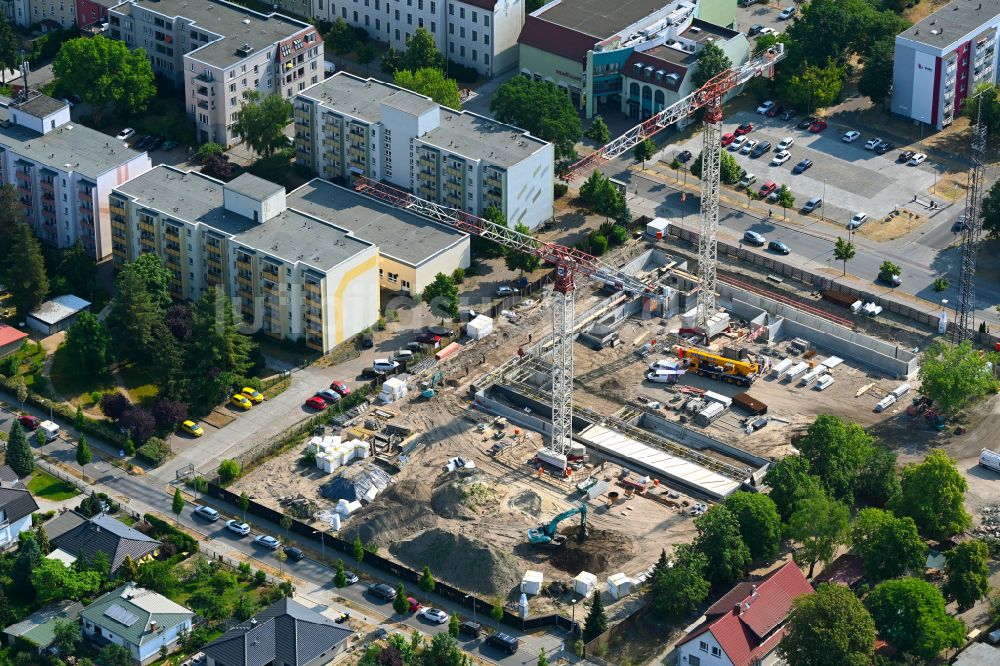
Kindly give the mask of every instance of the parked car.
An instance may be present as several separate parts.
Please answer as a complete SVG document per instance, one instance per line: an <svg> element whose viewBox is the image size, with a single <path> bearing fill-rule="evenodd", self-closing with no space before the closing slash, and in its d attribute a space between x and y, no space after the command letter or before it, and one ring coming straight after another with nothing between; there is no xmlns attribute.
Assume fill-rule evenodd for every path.
<svg viewBox="0 0 1000 666"><path fill-rule="evenodd" d="M450 615L442 610L437 608L426 608L421 612L424 617L432 622L439 624L444 624L450 621Z"/></svg>
<svg viewBox="0 0 1000 666"><path fill-rule="evenodd" d="M915 151L905 150L901 151L897 159L898 162L904 162L902 163L908 162L913 155L916 154Z"/></svg>
<svg viewBox="0 0 1000 666"><path fill-rule="evenodd" d="M227 529L242 536L247 536L250 532L250 526L244 522L236 520L228 520L225 525Z"/></svg>
<svg viewBox="0 0 1000 666"><path fill-rule="evenodd" d="M326 409L327 405L326 401L322 397L314 396L309 398L305 402L305 407L316 410L322 410Z"/></svg>
<svg viewBox="0 0 1000 666"><path fill-rule="evenodd" d="M408 608L409 612L414 613L419 612L422 606L418 600L411 596L407 597Z"/></svg>
<svg viewBox="0 0 1000 666"><path fill-rule="evenodd" d="M883 141L875 150L876 154L882 155L894 149L896 145L891 142Z"/></svg>
<svg viewBox="0 0 1000 666"><path fill-rule="evenodd" d="M135 130L132 128L124 128L120 133L115 136L116 140L125 141L132 137L135 133Z"/></svg>
<svg viewBox="0 0 1000 666"><path fill-rule="evenodd" d="M369 586L368 591L372 596L387 601L391 601L395 598L397 594L395 589L388 585L383 583L376 583Z"/></svg>
<svg viewBox="0 0 1000 666"><path fill-rule="evenodd" d="M296 562L301 561L305 556L304 552L300 548L292 546L287 546L283 548L283 551L289 560Z"/></svg>
<svg viewBox="0 0 1000 666"><path fill-rule="evenodd" d="M511 655L515 654L519 647L519 643L518 639L501 632L496 632L491 634L486 638L485 643L486 644L506 652Z"/></svg>
<svg viewBox="0 0 1000 666"><path fill-rule="evenodd" d="M518 289L515 288L508 285L502 285L498 287L496 292L497 296L506 296L513 295L518 293Z"/></svg>
<svg viewBox="0 0 1000 666"><path fill-rule="evenodd" d="M812 116L807 116L799 122L796 126L797 129L804 130L809 129L818 119Z"/></svg>
<svg viewBox="0 0 1000 666"><path fill-rule="evenodd" d="M754 125L751 123L741 123L733 132L738 136L745 135L749 133L754 129Z"/></svg>
<svg viewBox="0 0 1000 666"><path fill-rule="evenodd" d="M199 437L203 436L204 432L203 428L198 424L191 420L186 420L181 423L180 427L182 431L195 437Z"/></svg>
<svg viewBox="0 0 1000 666"><path fill-rule="evenodd" d="M780 189L776 189L767 196L766 201L769 203L777 203L780 197Z"/></svg>
<svg viewBox="0 0 1000 666"><path fill-rule="evenodd" d="M775 106L776 102L768 100L762 103L755 111L759 114L764 115Z"/></svg>
<svg viewBox="0 0 1000 666"><path fill-rule="evenodd" d="M235 394L231 397L230 402L231 404L244 410L245 411L251 409L252 404L248 398L244 395L240 393L241 394Z"/></svg>
<svg viewBox="0 0 1000 666"><path fill-rule="evenodd" d="M963 213L956 220L952 226L952 232L960 232L964 230L966 225L966 217Z"/></svg>
<svg viewBox="0 0 1000 666"><path fill-rule="evenodd" d="M797 113L792 109L787 109L780 114L780 120L787 121L793 119Z"/></svg>
<svg viewBox="0 0 1000 666"><path fill-rule="evenodd" d="M767 242L764 236L760 233L749 230L745 232L743 239L746 243L759 247L764 246Z"/></svg>
<svg viewBox="0 0 1000 666"><path fill-rule="evenodd" d="M352 571L348 570L345 570L345 580L349 585L357 583L359 579L358 575Z"/></svg>
<svg viewBox="0 0 1000 666"><path fill-rule="evenodd" d="M251 387L242 387L241 393L245 396L252 402L256 404L260 403L264 400L264 396L260 392L256 390Z"/></svg>
<svg viewBox="0 0 1000 666"><path fill-rule="evenodd" d="M924 162L927 158L926 154L920 153L915 153L909 160L907 163L910 166L916 166Z"/></svg>
<svg viewBox="0 0 1000 666"><path fill-rule="evenodd" d="M778 190L778 186L774 181L769 179L762 184L759 189L758 194L761 198L765 197Z"/></svg>
<svg viewBox="0 0 1000 666"><path fill-rule="evenodd" d="M803 159L792 168L792 173L796 174L800 174L804 172L810 168L813 164L812 160L805 158L807 159Z"/></svg>
<svg viewBox="0 0 1000 666"><path fill-rule="evenodd" d="M891 274L879 273L877 279L893 287L897 287L901 285L901 277L896 274Z"/></svg>
<svg viewBox="0 0 1000 666"><path fill-rule="evenodd" d="M775 166L783 164L788 161L791 157L790 152L786 150L779 150L774 156L771 161L771 165Z"/></svg>
<svg viewBox="0 0 1000 666"><path fill-rule="evenodd" d="M847 226L850 229L855 229L859 228L868 221L869 218L867 214L862 212L859 212L854 214Z"/></svg>
<svg viewBox="0 0 1000 666"><path fill-rule="evenodd" d="M414 351L410 349L403 349L395 351L393 355L393 359L405 362L409 361L413 357Z"/></svg>
<svg viewBox="0 0 1000 666"><path fill-rule="evenodd" d="M759 141L755 139L749 138L743 145L739 153L746 155L751 153L754 147L756 147L759 143Z"/></svg>
<svg viewBox="0 0 1000 666"><path fill-rule="evenodd" d="M219 520L220 516L219 512L213 508L205 506L199 505L193 509L193 514L212 522Z"/></svg>
<svg viewBox="0 0 1000 666"><path fill-rule="evenodd" d="M420 333L415 337L415 341L424 344L436 344L441 341L441 337L432 333L426 331L421 333Z"/></svg>
<svg viewBox="0 0 1000 666"><path fill-rule="evenodd" d="M780 241L774 240L769 242L768 246L768 250L776 253L784 255L788 255L790 251L789 247L784 243Z"/></svg>
<svg viewBox="0 0 1000 666"><path fill-rule="evenodd" d="M850 130L842 135L842 141L847 143L851 143L857 140L862 134L858 131L854 130Z"/></svg>
<svg viewBox="0 0 1000 666"><path fill-rule="evenodd" d="M819 197L811 197L805 204L802 209L802 212L808 214L821 207L822 207L823 203L822 199Z"/></svg>
<svg viewBox="0 0 1000 666"><path fill-rule="evenodd" d="M722 136L721 141L721 146L727 146L732 143L735 139L735 133L727 133Z"/></svg>
<svg viewBox="0 0 1000 666"><path fill-rule="evenodd" d="M147 151L151 151L159 149L162 144L164 143L164 139L161 137L155 136L147 143Z"/></svg>
<svg viewBox="0 0 1000 666"><path fill-rule="evenodd" d="M677 158L680 163L685 163L691 159L693 154L688 150L684 150L677 154Z"/></svg>
<svg viewBox="0 0 1000 666"><path fill-rule="evenodd" d="M144 135L137 140L133 142L133 148L137 150L145 150L147 143L153 138L152 135Z"/></svg>
<svg viewBox="0 0 1000 666"><path fill-rule="evenodd" d="M812 124L809 128L809 132L814 133L818 133L823 131L828 127L828 123L824 120L818 120Z"/></svg>
<svg viewBox="0 0 1000 666"><path fill-rule="evenodd" d="M761 30L765 27L761 24L752 24L746 33L747 37L753 37L758 34L759 34Z"/></svg>
<svg viewBox="0 0 1000 666"><path fill-rule="evenodd" d="M315 394L315 396L323 400L327 404L333 405L341 399L341 395L335 391L330 389L323 389Z"/></svg>
<svg viewBox="0 0 1000 666"><path fill-rule="evenodd" d="M742 188L748 187L753 184L756 180L756 175L749 173L744 173L743 177L740 180L737 184L737 187Z"/></svg>
<svg viewBox="0 0 1000 666"><path fill-rule="evenodd" d="M330 385L330 389L335 391L341 396L346 396L350 395L351 391L349 387L343 382L338 380L334 380Z"/></svg>
<svg viewBox="0 0 1000 666"><path fill-rule="evenodd" d="M459 633L461 634L470 636L477 639L481 634L482 630L482 626L476 622L468 621L464 621L459 624Z"/></svg>
<svg viewBox="0 0 1000 666"><path fill-rule="evenodd" d="M879 146L882 142L882 139L878 137L873 137L875 138L870 139L865 143L864 147L869 150L873 150Z"/></svg>
<svg viewBox="0 0 1000 666"><path fill-rule="evenodd" d="M178 146L178 142L171 140L167 140L162 144L161 148L164 152L174 150Z"/></svg>
<svg viewBox="0 0 1000 666"><path fill-rule="evenodd" d="M280 545L280 541L269 535L258 535L253 541L254 545L259 545L271 550L277 550Z"/></svg>
<svg viewBox="0 0 1000 666"><path fill-rule="evenodd" d="M386 373L393 372L398 369L399 365L397 361L386 359L375 359L372 366L375 371L381 373Z"/></svg>
<svg viewBox="0 0 1000 666"><path fill-rule="evenodd" d="M729 151L738 151L746 141L747 139L745 135L741 135L735 137L728 147Z"/></svg>
<svg viewBox="0 0 1000 666"><path fill-rule="evenodd" d="M750 158L756 158L770 151L771 147L770 142L765 140L757 144L750 152Z"/></svg>
<svg viewBox="0 0 1000 666"><path fill-rule="evenodd" d="M768 110L765 115L772 118L777 116L784 111L784 107L779 105L775 105Z"/></svg>
<svg viewBox="0 0 1000 666"><path fill-rule="evenodd" d="M789 6L782 10L778 15L778 20L787 20L792 18L796 13L798 9L794 6Z"/></svg>
<svg viewBox="0 0 1000 666"><path fill-rule="evenodd" d="M777 144L776 149L778 151L788 150L794 143L794 137L785 137Z"/></svg>
<svg viewBox="0 0 1000 666"><path fill-rule="evenodd" d="M41 422L41 421L38 417L28 414L21 414L17 419L20 424L25 430L32 431L38 428Z"/></svg>

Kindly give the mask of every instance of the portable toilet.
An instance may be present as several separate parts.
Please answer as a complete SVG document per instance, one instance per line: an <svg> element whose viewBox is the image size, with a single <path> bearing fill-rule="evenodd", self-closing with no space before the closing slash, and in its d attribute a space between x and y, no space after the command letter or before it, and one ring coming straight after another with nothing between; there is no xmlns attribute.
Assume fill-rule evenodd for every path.
<svg viewBox="0 0 1000 666"><path fill-rule="evenodd" d="M575 592L585 598L589 597L589 595L597 590L597 576L589 572L583 571L573 579L573 588Z"/></svg>
<svg viewBox="0 0 1000 666"><path fill-rule="evenodd" d="M522 578L520 590L525 594L536 595L540 593L543 582L544 576L542 572L530 570L527 570Z"/></svg>

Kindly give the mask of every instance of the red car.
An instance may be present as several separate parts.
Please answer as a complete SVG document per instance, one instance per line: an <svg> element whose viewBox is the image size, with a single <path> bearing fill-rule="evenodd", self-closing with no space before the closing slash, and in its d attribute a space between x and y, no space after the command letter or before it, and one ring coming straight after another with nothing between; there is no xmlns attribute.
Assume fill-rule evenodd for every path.
<svg viewBox="0 0 1000 666"><path fill-rule="evenodd" d="M734 141L736 135L732 133L726 133L721 140L721 146L727 146Z"/></svg>
<svg viewBox="0 0 1000 666"><path fill-rule="evenodd" d="M784 111L784 107L779 105L774 105L766 112L766 116L772 118L777 116Z"/></svg>
<svg viewBox="0 0 1000 666"><path fill-rule="evenodd" d="M18 421L23 428L30 431L34 430L39 426L40 422L39 418L29 414L25 414L18 416Z"/></svg>
<svg viewBox="0 0 1000 666"><path fill-rule="evenodd" d="M777 184L772 180L767 180L761 186L759 190L759 196L763 198L769 195L773 192L777 190Z"/></svg>
<svg viewBox="0 0 1000 666"><path fill-rule="evenodd" d="M330 388L342 396L347 396L352 392L346 384L340 381L335 380L330 384Z"/></svg>
<svg viewBox="0 0 1000 666"><path fill-rule="evenodd" d="M822 120L818 120L809 127L809 131L812 133L818 133L822 131L828 127L827 121Z"/></svg>
<svg viewBox="0 0 1000 666"><path fill-rule="evenodd" d="M428 332L422 332L415 337L415 341L419 343L425 344L429 344L433 345L439 343L441 339L441 336Z"/></svg>
<svg viewBox="0 0 1000 666"><path fill-rule="evenodd" d="M326 401L316 395L306 400L305 405L307 407L319 411L326 409L327 405Z"/></svg>
<svg viewBox="0 0 1000 666"><path fill-rule="evenodd" d="M740 125L736 128L734 133L738 136L745 135L751 132L754 128L753 123L745 123Z"/></svg>

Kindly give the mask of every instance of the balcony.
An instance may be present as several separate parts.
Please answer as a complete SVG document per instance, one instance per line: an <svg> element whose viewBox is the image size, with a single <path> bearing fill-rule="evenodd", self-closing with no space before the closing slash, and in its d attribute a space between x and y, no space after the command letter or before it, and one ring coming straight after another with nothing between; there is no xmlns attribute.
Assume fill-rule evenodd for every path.
<svg viewBox="0 0 1000 666"><path fill-rule="evenodd" d="M498 175L488 175L484 180L485 184L489 187L493 187L497 189L497 190L501 190L503 186L503 182L502 178Z"/></svg>
<svg viewBox="0 0 1000 666"><path fill-rule="evenodd" d="M445 173L453 177L459 179L463 179L464 175L460 167L456 167L449 164L445 169Z"/></svg>
<svg viewBox="0 0 1000 666"><path fill-rule="evenodd" d="M211 83L215 81L214 77L212 76L211 72L207 71L203 71L202 73L195 76L195 80L207 83Z"/></svg>

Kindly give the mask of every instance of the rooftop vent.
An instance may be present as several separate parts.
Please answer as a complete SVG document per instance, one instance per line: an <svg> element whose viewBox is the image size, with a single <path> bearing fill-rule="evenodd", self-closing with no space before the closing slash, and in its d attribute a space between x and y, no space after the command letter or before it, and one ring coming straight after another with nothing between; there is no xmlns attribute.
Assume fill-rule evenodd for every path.
<svg viewBox="0 0 1000 666"><path fill-rule="evenodd" d="M236 50L236 54L242 57L246 57L250 55L254 52L254 48L249 45L245 43L244 45Z"/></svg>

